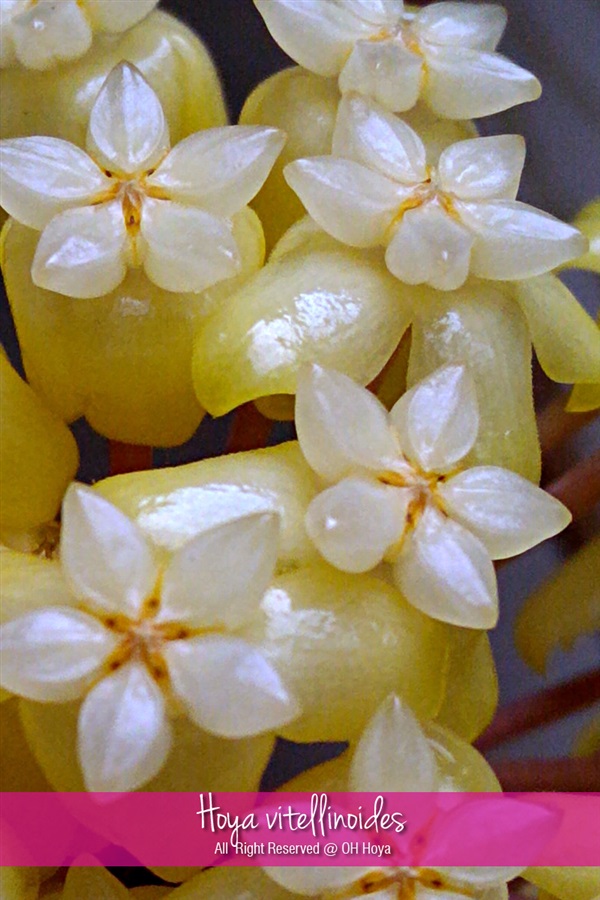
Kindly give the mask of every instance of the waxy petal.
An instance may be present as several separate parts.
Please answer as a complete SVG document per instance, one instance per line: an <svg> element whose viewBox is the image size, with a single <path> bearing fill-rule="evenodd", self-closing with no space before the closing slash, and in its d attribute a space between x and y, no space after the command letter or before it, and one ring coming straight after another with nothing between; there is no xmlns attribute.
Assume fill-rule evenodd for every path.
<svg viewBox="0 0 600 900"><path fill-rule="evenodd" d="M412 108L416 103L420 94L423 64L422 56L412 51L401 42L396 40L373 41L360 40L356 44L340 74L339 86L342 93L355 92L371 98L393 112L402 112Z"/></svg>
<svg viewBox="0 0 600 900"><path fill-rule="evenodd" d="M271 513L261 513L242 517L205 531L190 541L175 555L165 573L162 586L159 621L179 620L194 626L235 628L251 619L257 614L262 597L272 579L278 554L280 525L279 516Z"/></svg>
<svg viewBox="0 0 600 900"><path fill-rule="evenodd" d="M501 886L505 883L517 877L524 871L524 867L479 866L477 867L440 867L436 870L441 873L455 886L459 888L478 888L479 890Z"/></svg>
<svg viewBox="0 0 600 900"><path fill-rule="evenodd" d="M325 891L352 885L371 870L371 868L327 866L329 867L310 866L298 867L289 866L285 867L265 867L265 872L280 886L303 896L320 896Z"/></svg>
<svg viewBox="0 0 600 900"><path fill-rule="evenodd" d="M169 149L169 130L159 98L138 69L130 63L122 62L113 69L105 81L91 110L87 138L87 150L100 166L110 171L123 175L132 175L153 169Z"/></svg>
<svg viewBox="0 0 600 900"><path fill-rule="evenodd" d="M403 451L414 462L427 472L442 472L450 469L470 451L477 436L479 425L478 406L474 382L465 366L459 365L448 365L435 371L404 394L391 410L390 418L397 431Z"/></svg>
<svg viewBox="0 0 600 900"><path fill-rule="evenodd" d="M90 488L77 484L68 489L63 505L60 553L64 571L75 593L81 600L105 613L122 613L134 617L138 615L143 601L149 597L156 584L157 570L151 549L139 527L114 506Z"/></svg>
<svg viewBox="0 0 600 900"><path fill-rule="evenodd" d="M58 3L53 0L40 0L13 17L11 24L12 38L17 59L26 69L45 70L60 62L78 58L87 52L92 42L92 32L88 22L77 0L62 0Z"/></svg>
<svg viewBox="0 0 600 900"><path fill-rule="evenodd" d="M465 627L487 629L495 626L498 615L498 602L496 578L491 560L483 544L467 530L428 504L414 529L407 537L401 551L394 564L394 577L408 600L420 610L437 619Z"/></svg>
<svg viewBox="0 0 600 900"><path fill-rule="evenodd" d="M339 6L349 11L358 18L379 26L392 26L397 24L404 12L404 0L341 0L337 0Z"/></svg>
<svg viewBox="0 0 600 900"><path fill-rule="evenodd" d="M191 719L204 730L228 738L239 738L274 730L294 719L300 711L278 674L259 649L239 638L214 635L169 643L164 653L174 691L184 704Z"/></svg>
<svg viewBox="0 0 600 900"><path fill-rule="evenodd" d="M231 222L199 209L163 200L144 199L141 232L144 243L144 269L150 280L163 289L175 292L200 292L217 283L237 274L241 266L241 258L232 230Z"/></svg>
<svg viewBox="0 0 600 900"><path fill-rule="evenodd" d="M119 33L128 29L139 22L157 6L159 0L111 0L107 2L103 0L85 0L85 7L95 29L109 33Z"/></svg>
<svg viewBox="0 0 600 900"><path fill-rule="evenodd" d="M299 378L296 400L296 425L301 449L310 466L325 480L333 482L360 468L383 469L398 456L398 447L388 423L387 411L376 397L343 374L314 365L305 368Z"/></svg>
<svg viewBox="0 0 600 900"><path fill-rule="evenodd" d="M175 146L146 182L151 187L163 189L171 199L184 204L198 205L217 216L229 217L244 207L260 190L285 142L285 135L280 129L257 126L227 126L205 130L192 135Z"/></svg>
<svg viewBox="0 0 600 900"><path fill-rule="evenodd" d="M171 731L166 717L164 695L143 664L132 661L113 674L100 680L84 701L79 714L78 735L78 753L87 791L134 791L154 777L163 766L171 746Z"/></svg>
<svg viewBox="0 0 600 900"><path fill-rule="evenodd" d="M59 893L42 893L42 897L48 900L88 900L88 898L98 898L98 900L131 900L131 894L117 878L106 869L99 865L97 860L84 854L76 859L67 872L64 887Z"/></svg>
<svg viewBox="0 0 600 900"><path fill-rule="evenodd" d="M2 171L0 182L0 204L8 214L24 225L40 230L57 214L74 206L86 205L110 185L110 181L84 151L69 142L53 137L27 137L0 141L0 164Z"/></svg>
<svg viewBox="0 0 600 900"><path fill-rule="evenodd" d="M78 698L93 679L117 644L116 638L96 619L77 610L64 607L48 607L28 614L5 624L0 630L0 642L2 658L1 683L5 689L30 699L45 702L62 702Z"/></svg>
<svg viewBox="0 0 600 900"><path fill-rule="evenodd" d="M438 172L443 190L454 194L464 200L479 200L487 198L498 198L514 200L517 194L526 152L524 139L518 135L499 135L458 142L447 149L440 156Z"/></svg>
<svg viewBox="0 0 600 900"><path fill-rule="evenodd" d="M417 13L412 28L421 40L440 45L453 45L491 51L495 49L505 29L507 18L506 10L501 5L483 3L475 5L447 0L445 2L433 3Z"/></svg>
<svg viewBox="0 0 600 900"><path fill-rule="evenodd" d="M408 506L412 495L410 491L382 484L374 480L354 477L345 479L321 493L311 502L306 514L306 526L308 534L323 557L335 567L347 572L366 572L380 563L389 547L399 540L404 530Z"/></svg>
<svg viewBox="0 0 600 900"><path fill-rule="evenodd" d="M439 492L448 513L480 539L493 559L502 559L519 554L562 531L570 523L572 516L568 509L556 499L524 478L511 471L493 466L480 466L460 473L439 486Z"/></svg>

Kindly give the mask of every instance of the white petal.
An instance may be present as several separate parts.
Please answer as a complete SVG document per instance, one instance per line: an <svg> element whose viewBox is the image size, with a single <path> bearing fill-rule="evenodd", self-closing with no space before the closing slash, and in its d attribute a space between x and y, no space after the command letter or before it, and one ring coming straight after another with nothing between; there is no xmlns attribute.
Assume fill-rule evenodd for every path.
<svg viewBox="0 0 600 900"><path fill-rule="evenodd" d="M238 638L213 635L186 640L170 642L164 653L174 691L183 702L191 719L206 731L228 738L239 738L273 730L293 720L299 713L299 708L286 689L276 671L257 648Z"/></svg>
<svg viewBox="0 0 600 900"><path fill-rule="evenodd" d="M110 33L119 33L128 29L139 22L157 6L159 0L109 0L85 0L85 7L95 29L99 31L104 31Z"/></svg>
<svg viewBox="0 0 600 900"><path fill-rule="evenodd" d="M385 234L400 206L411 193L411 189L403 187L384 176L353 161L331 157L315 157L310 159L296 160L284 168L285 179L299 197L309 213L325 231L344 243L358 247L377 246L383 242Z"/></svg>
<svg viewBox="0 0 600 900"><path fill-rule="evenodd" d="M503 867L497 866L481 867L439 867L438 871L446 876L458 887L475 888L479 889L501 885L517 877L524 871L523 867Z"/></svg>
<svg viewBox="0 0 600 900"><path fill-rule="evenodd" d="M113 674L100 680L84 701L79 714L78 733L78 754L87 789L91 791L133 791L145 784L160 771L170 750L171 732L165 713L165 700L162 692L143 664L129 663Z"/></svg>
<svg viewBox="0 0 600 900"><path fill-rule="evenodd" d="M63 503L60 554L63 569L76 595L104 612L118 612L136 615L143 601L151 595L157 581L157 570L150 547L138 526L114 506L90 488L77 484L70 487Z"/></svg>
<svg viewBox="0 0 600 900"><path fill-rule="evenodd" d="M363 20L381 26L389 25L390 26L396 25L402 16L404 11L404 0L342 0L338 0L339 5L348 10L354 15Z"/></svg>
<svg viewBox="0 0 600 900"><path fill-rule="evenodd" d="M116 639L98 620L77 610L64 607L52 607L33 612L7 623L0 628L0 642L2 662L1 675L2 686L12 692L37 701L68 701L80 696L117 644Z"/></svg>
<svg viewBox="0 0 600 900"><path fill-rule="evenodd" d="M1 0L0 5L0 68L7 68L14 65L17 60L13 37L12 19L15 14L17 6L22 0Z"/></svg>
<svg viewBox="0 0 600 900"><path fill-rule="evenodd" d="M310 537L323 557L335 567L347 572L365 572L373 568L381 562L388 548L400 539L405 525L407 509L411 498L411 491L382 484L374 480L354 477L344 479L333 487L322 492L310 503L306 515L306 528Z"/></svg>
<svg viewBox="0 0 600 900"><path fill-rule="evenodd" d="M409 185L415 185L427 179L425 147L416 132L400 119L366 98L357 95L343 98L338 109L332 144L332 154L353 160L394 180Z"/></svg>
<svg viewBox="0 0 600 900"><path fill-rule="evenodd" d="M87 137L87 149L102 168L121 174L133 174L149 170L156 166L169 148L169 130L159 98L138 69L130 63L121 62L110 72L97 97L91 111Z"/></svg>
<svg viewBox="0 0 600 900"><path fill-rule="evenodd" d="M95 206L86 206L80 209L70 209L55 216L43 231L37 246L31 270L32 280L38 286L73 298L88 299L105 295L119 285L125 276L127 269L127 233L125 227L121 201L116 201Z"/></svg>
<svg viewBox="0 0 600 900"><path fill-rule="evenodd" d="M458 142L447 149L441 154L438 171L443 189L465 200L476 200L493 197L513 200L516 196L525 159L525 141L520 135L502 135L479 138Z"/></svg>
<svg viewBox="0 0 600 900"><path fill-rule="evenodd" d="M465 627L487 629L495 626L498 614L498 604L496 578L490 557L482 543L465 529L428 505L413 531L408 536L395 564L394 572L397 583L409 602L425 613L437 619Z"/></svg>
<svg viewBox="0 0 600 900"><path fill-rule="evenodd" d="M13 18L11 31L17 58L27 68L45 70L60 62L78 58L87 52L92 43L92 32L86 19L76 0L62 0L58 3L53 0L40 0L34 5L29 5L24 11Z"/></svg>
<svg viewBox="0 0 600 900"><path fill-rule="evenodd" d="M198 208L188 207L170 201L144 199L141 223L141 234L145 242L144 257L144 268L151 281L168 291L179 292L200 292L222 280L232 277L238 272L241 264L240 254L233 234L230 220L220 218Z"/></svg>
<svg viewBox="0 0 600 900"><path fill-rule="evenodd" d="M261 599L272 578L279 550L280 518L275 514L263 513L245 516L205 531L189 542L175 555L164 576L161 594L160 621L181 620L188 624L205 627L218 625L234 628L248 621L257 613Z"/></svg>
<svg viewBox="0 0 600 900"><path fill-rule="evenodd" d="M412 27L421 40L443 45L450 44L482 50L494 50L503 34L507 19L506 11L501 5L484 3L478 4L469 4L462 2L442 2L431 4L424 9L418 12Z"/></svg>
<svg viewBox="0 0 600 900"><path fill-rule="evenodd" d="M398 456L398 449L388 423L387 411L376 397L343 374L314 365L303 368L299 376L296 398L295 420L301 449L310 466L325 480L336 481L360 467L380 469Z"/></svg>
<svg viewBox="0 0 600 900"><path fill-rule="evenodd" d="M2 173L0 180L0 204L7 213L25 225L40 230L58 213L70 207L84 205L92 201L93 197L107 188L111 183L89 156L77 146L66 141L52 137L27 137L0 141L0 165Z"/></svg>
<svg viewBox="0 0 600 900"><path fill-rule="evenodd" d="M356 40L363 36L367 37L378 30L377 26L355 17L350 9L338 0L324 3L320 0L255 0L255 4L275 40L289 56L304 67L320 75L333 76L339 73Z"/></svg>
<svg viewBox="0 0 600 900"><path fill-rule="evenodd" d="M490 115L519 104L537 99L541 93L541 86L538 80L530 73L498 54L463 48L442 47L436 48L430 44L426 51L428 74L424 94L426 101L437 114L445 118L467 119Z"/></svg>
<svg viewBox="0 0 600 900"><path fill-rule="evenodd" d="M409 284L427 283L440 290L454 290L463 285L468 276L474 239L469 230L454 220L448 213L435 203L428 203L405 212L386 251L385 259L388 269L400 280Z"/></svg>
<svg viewBox="0 0 600 900"><path fill-rule="evenodd" d="M229 217L243 208L260 190L285 142L285 134L278 129L259 126L228 126L208 129L192 135L179 143L171 150L152 176L147 179L148 186L163 188L171 199L185 204L200 205L203 209L223 217Z"/></svg>
<svg viewBox="0 0 600 900"><path fill-rule="evenodd" d="M411 109L416 103L420 94L423 65L423 58L405 46L403 42L396 40L373 41L362 40L357 42L340 74L339 86L342 93L355 92L371 98L393 112L401 112Z"/></svg>
<svg viewBox="0 0 600 900"><path fill-rule="evenodd" d="M465 470L438 487L447 512L478 537L485 546L493 559L505 558L521 553L563 530L570 523L572 516L564 505L528 480L511 471L496 466L483 466Z"/></svg>
<svg viewBox="0 0 600 900"><path fill-rule="evenodd" d="M285 867L265 867L265 872L280 886L297 894L305 896L320 896L322 892L331 889L342 888L354 883L373 869L360 867L343 867L331 866L327 867L309 866L300 867L289 866Z"/></svg>
<svg viewBox="0 0 600 900"><path fill-rule="evenodd" d="M391 410L390 418L397 431L403 451L426 472L442 472L451 468L470 451L477 436L479 425L479 416L474 382L464 365L448 365L436 370L404 394Z"/></svg>
<svg viewBox="0 0 600 900"><path fill-rule="evenodd" d="M477 203L457 203L456 207L461 219L476 235L472 253L471 272L479 277L502 280L520 280L544 273L569 260L577 257L587 250L587 242L579 230L542 211L518 201L502 200Z"/></svg>
<svg viewBox="0 0 600 900"><path fill-rule="evenodd" d="M349 790L361 792L412 792L416 791L429 792L438 790L438 768L434 753L419 722L409 707L396 696L390 696L381 706L370 721L355 748L350 770Z"/></svg>

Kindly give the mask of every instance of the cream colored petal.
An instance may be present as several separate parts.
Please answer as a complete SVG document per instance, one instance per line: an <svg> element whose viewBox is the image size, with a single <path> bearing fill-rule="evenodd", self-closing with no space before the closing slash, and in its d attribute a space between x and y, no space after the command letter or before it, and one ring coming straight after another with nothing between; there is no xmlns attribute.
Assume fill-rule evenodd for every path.
<svg viewBox="0 0 600 900"><path fill-rule="evenodd" d="M502 789L492 768L482 755L469 743L463 738L457 736L452 727L444 727L433 721L423 721L422 726L437 762L440 781L438 791L451 792L500 793ZM477 900L487 900L487 898L477 895ZM479 636L488 637L484 632L477 632Z"/></svg>
<svg viewBox="0 0 600 900"><path fill-rule="evenodd" d="M426 472L442 472L450 469L470 451L476 439L479 427L479 413L474 381L465 365L449 365L440 368L414 386L397 401L390 413L390 418L398 434L404 452Z"/></svg>
<svg viewBox="0 0 600 900"><path fill-rule="evenodd" d="M260 190L285 142L285 135L280 129L247 125L208 129L192 135L175 146L147 180L148 186L162 188L171 199L184 204L197 205L218 216L229 217L244 207Z"/></svg>
<svg viewBox="0 0 600 900"><path fill-rule="evenodd" d="M91 110L86 142L88 151L102 168L125 176L150 170L158 164L170 147L169 130L159 98L138 69L130 63L120 62L111 72L104 83Z"/></svg>
<svg viewBox="0 0 600 900"><path fill-rule="evenodd" d="M177 620L196 626L222 626L236 628L257 614L262 597L272 579L278 554L280 523L279 516L272 513L261 513L242 517L205 531L184 545L173 558L165 573L162 584L159 621Z"/></svg>
<svg viewBox="0 0 600 900"><path fill-rule="evenodd" d="M435 203L428 203L407 211L396 228L385 255L386 263L390 271L403 282L416 285L426 283L440 290L455 290L463 285L468 276L474 239L471 233Z"/></svg>
<svg viewBox="0 0 600 900"><path fill-rule="evenodd" d="M237 867L229 866L220 866L200 873L179 887L173 894L172 900L222 900L293 900L294 896L279 886L258 867L254 866Z"/></svg>
<svg viewBox="0 0 600 900"><path fill-rule="evenodd" d="M524 871L524 867L493 866L479 867L439 867L438 871L447 877L453 885L459 888L465 888L482 890L499 886L517 877Z"/></svg>
<svg viewBox="0 0 600 900"><path fill-rule="evenodd" d="M478 277L502 280L517 280L539 275L585 252L588 243L579 230L542 211L518 201L459 202L455 205L462 221L476 236L472 254L471 271Z"/></svg>
<svg viewBox="0 0 600 900"><path fill-rule="evenodd" d="M410 708L393 694L379 708L367 726L354 750L350 771L349 790L365 792L375 791L405 792L418 791L429 792L438 790L437 762L419 722Z"/></svg>
<svg viewBox="0 0 600 900"><path fill-rule="evenodd" d="M298 867L289 866L285 867L265 867L264 870L278 885L303 896L321 896L323 891L348 886L359 880L361 876L368 873L372 869L360 867L344 867L330 866L326 867L310 866Z"/></svg>
<svg viewBox="0 0 600 900"><path fill-rule="evenodd" d="M55 215L71 207L89 204L95 195L105 190L111 183L94 162L84 151L69 142L53 137L25 137L0 141L0 164L2 171L0 182L0 204L7 213L23 224L39 230L45 227Z"/></svg>
<svg viewBox="0 0 600 900"><path fill-rule="evenodd" d="M296 399L296 426L301 449L310 466L323 478L333 482L362 466L373 469L383 468L398 455L398 448L388 423L387 411L376 397L343 374L314 365L304 368L299 378Z"/></svg>
<svg viewBox="0 0 600 900"><path fill-rule="evenodd" d="M27 68L38 70L47 70L58 63L78 58L87 52L92 42L92 31L82 10L76 0L63 0L59 3L48 0L40 0L34 4L29 5L12 19L12 38L17 58L21 64Z"/></svg>
<svg viewBox="0 0 600 900"><path fill-rule="evenodd" d="M44 702L62 702L79 697L97 673L117 644L115 637L96 619L77 610L61 607L51 607L32 612L5 624L0 629L2 662L1 683L4 688L27 698Z"/></svg>
<svg viewBox="0 0 600 900"><path fill-rule="evenodd" d="M515 473L495 466L480 466L460 473L439 486L438 490L447 513L470 531L484 544L493 559L502 559L516 555L555 535L566 528L572 518L567 508L552 496Z"/></svg>
<svg viewBox="0 0 600 900"><path fill-rule="evenodd" d="M104 295L118 286L125 276L127 269L127 237L120 200L95 206L86 206L80 209L69 209L55 216L44 229L36 249L31 270L32 281L39 287L73 298L90 299Z"/></svg>
<svg viewBox="0 0 600 900"><path fill-rule="evenodd" d="M355 16L360 19L381 26L388 25L392 26L397 24L404 12L404 0L342 0L338 0L339 5L348 10Z"/></svg>
<svg viewBox="0 0 600 900"><path fill-rule="evenodd" d="M77 484L68 489L63 505L60 551L62 566L75 594L83 601L96 607L103 613L122 613L137 616L144 600L150 596L157 579L157 570L152 551L139 527L114 506L90 488Z"/></svg>
<svg viewBox="0 0 600 900"><path fill-rule="evenodd" d="M285 167L284 175L287 182L300 198L308 212L323 229L338 240L355 247L373 247L384 243L386 231L400 206L411 192L409 188L404 187L354 161L326 156L294 161Z"/></svg>
<svg viewBox="0 0 600 900"><path fill-rule="evenodd" d="M33 554L10 550L2 547L0 551L1 589L0 622L9 621L29 612L46 607L59 605L63 607L76 604L76 600L71 593L63 574L60 564L57 559L50 560Z"/></svg>
<svg viewBox="0 0 600 900"><path fill-rule="evenodd" d="M501 6L494 3L467 4L460 2L451 2L433 3L418 12L412 27L420 39L439 45L453 45L491 51L495 49L505 29L507 18L506 10Z"/></svg>
<svg viewBox="0 0 600 900"><path fill-rule="evenodd" d="M380 563L389 547L401 538L412 493L408 490L384 485L366 478L346 478L334 486L324 491L311 502L306 514L306 528L317 549L329 563L345 572L366 572Z"/></svg>
<svg viewBox="0 0 600 900"><path fill-rule="evenodd" d="M106 869L96 863L93 866L91 860L86 863L86 859L83 857L76 860L75 864L68 869L61 900L103 900L128 900L130 896L129 892L119 880Z"/></svg>
<svg viewBox="0 0 600 900"><path fill-rule="evenodd" d="M12 19L21 0L4 0L0 4L0 68L7 68L13 66L17 61L15 46L12 31Z"/></svg>
<svg viewBox="0 0 600 900"><path fill-rule="evenodd" d="M425 48L428 77L423 95L435 113L443 117L460 119L477 118L493 114L522 103L538 99L541 93L541 84L532 74L499 54L458 47L436 47L430 43Z"/></svg>
<svg viewBox="0 0 600 900"><path fill-rule="evenodd" d="M412 108L418 100L422 81L423 59L421 55L412 51L398 40L371 41L367 40L358 40L341 72L339 79L339 86L342 93L354 92L371 98L393 112L402 112Z"/></svg>
<svg viewBox="0 0 600 900"><path fill-rule="evenodd" d="M536 867L526 869L522 877L552 894L545 900L551 900L554 896L560 900L597 900L600 895L600 866L582 866L576 867L562 866L560 867Z"/></svg>
<svg viewBox="0 0 600 900"><path fill-rule="evenodd" d="M278 674L259 649L236 637L209 635L170 643L164 652L174 692L183 703L191 719L201 728L213 734L228 738L241 738L274 730L296 718L300 711L294 699L287 690Z"/></svg>
<svg viewBox="0 0 600 900"><path fill-rule="evenodd" d="M408 185L418 184L427 178L425 147L418 134L398 117L391 114L376 103L358 95L344 97L339 104L332 144L332 153L338 157L350 159L376 171L393 180Z"/></svg>
<svg viewBox="0 0 600 900"><path fill-rule="evenodd" d="M237 274L241 266L241 258L232 230L231 222L200 209L162 200L154 200L145 198L141 223L141 234L145 242L144 269L150 280L163 289L174 292L191 292L198 293L221 281Z"/></svg>
<svg viewBox="0 0 600 900"><path fill-rule="evenodd" d="M164 695L143 664L132 661L113 674L100 680L86 698L79 713L78 734L78 755L88 791L132 791L146 784L162 767L170 749L171 733L166 716Z"/></svg>
<svg viewBox="0 0 600 900"><path fill-rule="evenodd" d="M485 730L492 720L497 708L499 691L497 672L488 633L470 629L447 626L450 650L443 702L435 717L437 723L447 728L464 741L472 742ZM481 790L482 788L470 786L468 790Z"/></svg>
<svg viewBox="0 0 600 900"><path fill-rule="evenodd" d="M479 200L487 198L498 198L514 200L517 194L526 153L525 140L519 135L499 135L458 142L441 153L438 171L443 190L452 193L465 200Z"/></svg>
<svg viewBox="0 0 600 900"><path fill-rule="evenodd" d="M472 628L488 629L495 626L498 616L498 602L496 578L491 560L483 544L467 530L428 505L414 530L408 536L394 565L394 577L408 600L423 612L443 621Z"/></svg>
<svg viewBox="0 0 600 900"><path fill-rule="evenodd" d="M89 16L95 29L109 33L119 33L128 29L139 22L157 6L159 0L109 0L85 0L85 9Z"/></svg>

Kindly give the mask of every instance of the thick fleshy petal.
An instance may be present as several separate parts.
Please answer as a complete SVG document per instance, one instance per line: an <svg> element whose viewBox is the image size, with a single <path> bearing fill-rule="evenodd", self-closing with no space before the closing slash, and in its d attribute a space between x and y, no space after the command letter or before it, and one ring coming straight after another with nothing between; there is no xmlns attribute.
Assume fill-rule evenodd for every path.
<svg viewBox="0 0 600 900"><path fill-rule="evenodd" d="M60 62L78 58L87 52L92 42L92 32L88 22L77 0L62 0L58 3L53 0L40 0L34 4L30 4L19 14L12 19L12 38L17 58L21 64L27 68L38 70L45 70Z"/></svg>
<svg viewBox="0 0 600 900"><path fill-rule="evenodd" d="M157 569L151 549L139 527L114 506L90 488L77 484L68 489L63 505L60 553L64 571L76 595L83 601L96 607L103 612L128 614L134 616L139 612L142 602L151 595L157 581Z"/></svg>
<svg viewBox="0 0 600 900"><path fill-rule="evenodd" d="M585 252L588 243L579 230L542 211L518 201L501 200L476 203L457 202L457 211L462 221L477 236L472 251L471 271L483 278L503 280L519 280L542 274Z"/></svg>
<svg viewBox="0 0 600 900"><path fill-rule="evenodd" d="M68 142L55 137L27 137L0 141L0 164L2 171L0 182L0 204L6 212L24 225L40 230L58 213L75 206L85 205L91 202L94 196L107 188L111 183L85 151Z"/></svg>
<svg viewBox="0 0 600 900"><path fill-rule="evenodd" d="M492 866L481 867L439 867L438 871L446 876L453 885L459 888L476 888L480 890L501 885L517 877L524 871L524 867Z"/></svg>
<svg viewBox="0 0 600 900"><path fill-rule="evenodd" d="M440 45L454 45L482 50L494 50L503 34L507 19L506 9L494 3L469 4L447 0L447 2L433 3L417 13L412 28L421 40Z"/></svg>
<svg viewBox="0 0 600 900"><path fill-rule="evenodd" d="M82 856L77 858L72 866L68 869L64 886L59 895L62 900L90 900L95 897L99 900L130 900L131 895L126 887L111 873L91 857ZM49 900L55 900L55 896L51 894ZM41 894L41 900L45 899L45 894Z"/></svg>
<svg viewBox="0 0 600 900"><path fill-rule="evenodd" d="M460 473L439 486L439 492L448 513L479 538L493 559L507 558L523 552L562 531L570 522L572 517L568 509L556 499L524 478L509 470L493 466L474 467Z"/></svg>
<svg viewBox="0 0 600 900"><path fill-rule="evenodd" d="M529 72L500 55L467 48L439 47L429 44L426 48L426 58L428 75L424 93L425 100L437 114L446 118L467 119L490 115L522 103L538 99L541 93L541 86L538 80Z"/></svg>
<svg viewBox="0 0 600 900"><path fill-rule="evenodd" d="M402 112L412 108L417 101L420 93L423 64L422 56L414 52L397 40L372 41L366 40L358 40L340 74L339 86L342 93L355 92L370 97L393 112Z"/></svg>
<svg viewBox="0 0 600 900"><path fill-rule="evenodd" d="M341 0L340 6L348 10L356 17L370 23L381 26L392 26L396 25L403 14L404 10L404 0Z"/></svg>
<svg viewBox="0 0 600 900"><path fill-rule="evenodd" d="M128 29L139 22L156 7L158 0L111 0L107 2L103 0L85 0L85 8L96 30L111 33L119 33Z"/></svg>
<svg viewBox="0 0 600 900"><path fill-rule="evenodd" d="M458 142L447 149L440 156L438 172L443 190L454 194L464 200L478 200L488 198L516 199L526 151L524 139L518 135L499 135Z"/></svg>
<svg viewBox="0 0 600 900"><path fill-rule="evenodd" d="M395 183L383 175L353 161L332 157L315 157L310 159L296 160L284 168L285 180L299 196L308 212L322 228L338 240L355 247L373 247L383 243L386 233L400 207L413 190Z"/></svg>
<svg viewBox="0 0 600 900"><path fill-rule="evenodd" d="M455 290L463 285L468 275L474 238L470 232L436 204L428 203L407 211L396 228L385 255L386 263L390 271L398 278L408 284L426 283L440 290Z"/></svg>
<svg viewBox="0 0 600 900"><path fill-rule="evenodd" d="M279 516L272 513L261 513L253 515L247 515L205 531L184 545L172 560L163 578L159 621L180 620L193 626L235 628L251 619L258 612L260 601L272 578L278 554Z"/></svg>
<svg viewBox="0 0 600 900"><path fill-rule="evenodd" d="M7 623L0 628L2 661L1 682L5 689L33 700L61 702L79 697L116 646L116 638L96 619L77 610L63 607L50 607L33 612Z"/></svg>
<svg viewBox="0 0 600 900"><path fill-rule="evenodd" d="M388 548L400 539L404 529L408 507L412 495L409 490L385 485L371 479L354 477L345 479L321 493L311 502L306 514L306 530L322 556L335 567L347 572L365 572L373 568L381 562Z"/></svg>
<svg viewBox="0 0 600 900"><path fill-rule="evenodd" d="M214 635L169 643L164 653L174 692L184 704L191 719L204 730L228 738L239 738L274 730L294 719L300 712L297 704L285 687L279 675L261 652L246 641L233 637Z"/></svg>
<svg viewBox="0 0 600 900"><path fill-rule="evenodd" d="M359 792L382 791L412 792L416 791L429 792L438 790L439 781L435 756L417 718L408 706L393 694L383 703L367 726L354 750L350 771L350 790Z"/></svg>
<svg viewBox="0 0 600 900"><path fill-rule="evenodd" d="M149 186L163 189L171 199L184 204L198 205L217 216L229 217L244 207L261 188L285 142L285 134L277 128L250 126L228 126L205 130L192 135L174 147L147 181Z"/></svg>
<svg viewBox="0 0 600 900"><path fill-rule="evenodd" d="M245 900L294 900L293 895L276 884L261 868L254 866L237 867L229 866L219 866L199 873L179 887L175 896L175 900Z"/></svg>
<svg viewBox="0 0 600 900"><path fill-rule="evenodd" d="M339 105L332 143L332 153L339 157L353 160L395 181L408 185L420 183L427 178L425 147L418 134L401 120L372 101L357 95L343 98Z"/></svg>
<svg viewBox="0 0 600 900"><path fill-rule="evenodd" d="M114 201L96 206L86 206L80 209L69 209L59 214L45 227L37 246L31 269L32 281L39 287L73 298L88 299L102 296L117 287L125 276L127 269L127 233L125 227L121 202Z"/></svg>
<svg viewBox="0 0 600 900"><path fill-rule="evenodd" d="M497 672L488 634L484 632L463 628L448 627L449 649L444 697L435 717L435 722L452 730L455 735L464 741L473 742L491 722L498 706L499 689ZM481 788L469 787L471 791Z"/></svg>
<svg viewBox="0 0 600 900"><path fill-rule="evenodd" d="M361 876L368 873L372 869L357 867L344 867L330 866L326 867L310 866L298 867L289 866L285 867L265 867L265 871L278 885L303 896L321 896L322 892L331 889L342 888L350 885L359 880Z"/></svg>
<svg viewBox="0 0 600 900"><path fill-rule="evenodd" d="M301 449L309 464L326 481L336 481L358 468L383 469L398 456L398 447L388 423L387 411L376 397L343 374L314 365L305 367L299 379L296 400L296 425Z"/></svg>
<svg viewBox="0 0 600 900"><path fill-rule="evenodd" d="M587 900L597 900L600 895L600 866L580 866L576 867L562 866L560 867L536 867L526 869L522 876L549 894L544 896L544 900Z"/></svg>
<svg viewBox="0 0 600 900"><path fill-rule="evenodd" d="M170 147L169 130L159 98L138 69L130 63L122 62L113 69L105 81L91 110L87 138L87 149L100 166L121 175L130 175L150 170L158 164Z"/></svg>
<svg viewBox="0 0 600 900"><path fill-rule="evenodd" d="M78 754L87 789L91 791L131 791L140 787L156 775L165 761L171 745L171 732L166 718L164 695L143 664L133 661L111 675L100 680L86 698L79 713L78 734Z"/></svg>
<svg viewBox="0 0 600 900"><path fill-rule="evenodd" d="M403 451L426 472L442 472L450 469L470 451L477 436L479 425L479 414L474 382L466 367L461 365L448 365L436 370L404 394L391 410L390 418L397 431Z"/></svg>
<svg viewBox="0 0 600 900"><path fill-rule="evenodd" d="M407 537L394 566L395 579L408 600L420 610L440 620L465 627L487 629L495 626L498 615L498 602L496 578L490 557L482 543L467 530L428 505L414 530Z"/></svg>
<svg viewBox="0 0 600 900"><path fill-rule="evenodd" d="M232 230L231 222L199 209L163 200L144 199L141 223L141 234L145 243L143 268L151 281L168 291L198 293L219 282L236 275L241 268L241 258Z"/></svg>

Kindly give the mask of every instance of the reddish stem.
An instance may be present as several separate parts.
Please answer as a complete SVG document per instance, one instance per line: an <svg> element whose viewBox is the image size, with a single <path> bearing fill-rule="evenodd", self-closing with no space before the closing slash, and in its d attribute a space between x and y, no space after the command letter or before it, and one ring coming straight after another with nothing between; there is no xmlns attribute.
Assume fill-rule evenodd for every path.
<svg viewBox="0 0 600 900"><path fill-rule="evenodd" d="M226 454L256 449L265 447L274 423L261 414L253 403L247 403L239 407L235 415L225 450Z"/></svg>
<svg viewBox="0 0 600 900"><path fill-rule="evenodd" d="M537 759L519 760L504 760L494 765L494 770L504 790L517 792L522 791L554 791L579 792L598 791L600 787L600 751L591 756L578 758Z"/></svg>
<svg viewBox="0 0 600 900"><path fill-rule="evenodd" d="M538 428L542 453L545 454L565 442L582 428L592 421L600 414L598 409L580 413L574 413L566 412L564 408L566 397L562 394L547 405L538 416Z"/></svg>
<svg viewBox="0 0 600 900"><path fill-rule="evenodd" d="M591 513L600 500L600 449L570 469L547 487L548 492L564 503L572 513L575 521L582 519Z"/></svg>
<svg viewBox="0 0 600 900"><path fill-rule="evenodd" d="M153 468L153 451L152 447L122 443L118 441L109 441L109 470L111 475L115 475L124 474L136 471L147 470Z"/></svg>

